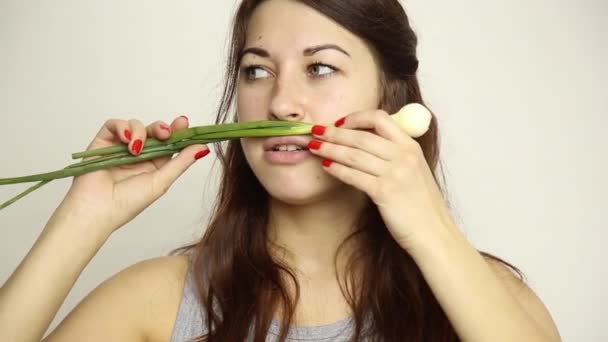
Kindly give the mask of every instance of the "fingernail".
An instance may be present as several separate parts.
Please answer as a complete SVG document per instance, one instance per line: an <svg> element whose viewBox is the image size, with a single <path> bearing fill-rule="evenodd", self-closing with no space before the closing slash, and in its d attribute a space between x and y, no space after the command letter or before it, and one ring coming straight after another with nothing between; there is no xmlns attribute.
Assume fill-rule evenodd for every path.
<svg viewBox="0 0 608 342"><path fill-rule="evenodd" d="M142 140L138 139L134 141L132 145L132 150L134 154L138 154L141 152L143 143Z"/></svg>
<svg viewBox="0 0 608 342"><path fill-rule="evenodd" d="M200 151L195 155L195 160L198 160L204 157L210 153L210 150L208 149Z"/></svg>
<svg viewBox="0 0 608 342"><path fill-rule="evenodd" d="M330 167L332 165L333 161L328 159L324 159L322 163L324 167Z"/></svg>
<svg viewBox="0 0 608 342"><path fill-rule="evenodd" d="M335 122L335 127L339 127L342 126L345 122L346 117L344 117L340 119Z"/></svg>
<svg viewBox="0 0 608 342"><path fill-rule="evenodd" d="M130 141L132 138L132 134L130 130L126 129L124 132L124 136Z"/></svg>
<svg viewBox="0 0 608 342"><path fill-rule="evenodd" d="M325 133L326 129L326 127L321 125L314 125L312 129L312 133L315 135L323 135Z"/></svg>
<svg viewBox="0 0 608 342"><path fill-rule="evenodd" d="M169 132L171 131L171 129L168 125L164 124L160 124L160 128Z"/></svg>
<svg viewBox="0 0 608 342"><path fill-rule="evenodd" d="M188 122L189 120L189 118L187 116L183 115L179 116L182 118L185 118Z"/></svg>
<svg viewBox="0 0 608 342"><path fill-rule="evenodd" d="M322 144L322 142L318 140L311 140L308 145L309 149L314 150L319 150Z"/></svg>

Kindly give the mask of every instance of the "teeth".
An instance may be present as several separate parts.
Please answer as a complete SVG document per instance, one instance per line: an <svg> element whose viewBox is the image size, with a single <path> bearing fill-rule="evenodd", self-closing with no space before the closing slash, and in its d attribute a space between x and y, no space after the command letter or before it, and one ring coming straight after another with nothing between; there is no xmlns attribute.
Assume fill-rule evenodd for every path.
<svg viewBox="0 0 608 342"><path fill-rule="evenodd" d="M273 148L274 151L300 151L305 149L300 146L292 144L287 144L289 145L278 145Z"/></svg>

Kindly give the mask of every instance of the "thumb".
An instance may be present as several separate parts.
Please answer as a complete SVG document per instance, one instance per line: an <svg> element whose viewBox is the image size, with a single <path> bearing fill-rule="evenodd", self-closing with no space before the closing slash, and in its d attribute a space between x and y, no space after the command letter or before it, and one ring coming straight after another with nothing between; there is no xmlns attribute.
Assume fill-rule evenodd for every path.
<svg viewBox="0 0 608 342"><path fill-rule="evenodd" d="M154 183L156 183L154 187L161 195L167 192L171 185L192 165L196 162L197 158L199 159L207 155L210 151L206 145L198 144L189 146L180 151L177 156L173 158L156 171Z"/></svg>

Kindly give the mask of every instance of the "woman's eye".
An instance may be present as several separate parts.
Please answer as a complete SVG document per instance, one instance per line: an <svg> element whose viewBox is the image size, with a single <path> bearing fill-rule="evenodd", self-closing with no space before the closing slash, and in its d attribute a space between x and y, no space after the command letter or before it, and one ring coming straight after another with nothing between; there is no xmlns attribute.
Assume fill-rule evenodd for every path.
<svg viewBox="0 0 608 342"><path fill-rule="evenodd" d="M313 76L318 77L324 77L333 74L336 70L337 69L329 65L318 63L314 63L316 64L311 65L309 69L310 72Z"/></svg>
<svg viewBox="0 0 608 342"><path fill-rule="evenodd" d="M249 66L251 67L246 67L244 71L248 80L254 80L262 78L265 78L269 76L269 72L266 70L260 67L256 66Z"/></svg>

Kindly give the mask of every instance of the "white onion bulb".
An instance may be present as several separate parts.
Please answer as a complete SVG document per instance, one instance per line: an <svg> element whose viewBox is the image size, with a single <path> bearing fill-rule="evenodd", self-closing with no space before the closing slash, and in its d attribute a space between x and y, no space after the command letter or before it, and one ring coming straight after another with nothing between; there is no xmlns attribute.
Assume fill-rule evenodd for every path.
<svg viewBox="0 0 608 342"><path fill-rule="evenodd" d="M390 116L405 130L407 134L413 138L417 138L425 134L429 129L432 117L430 111L422 105L417 103L410 103L402 108L396 113Z"/></svg>

